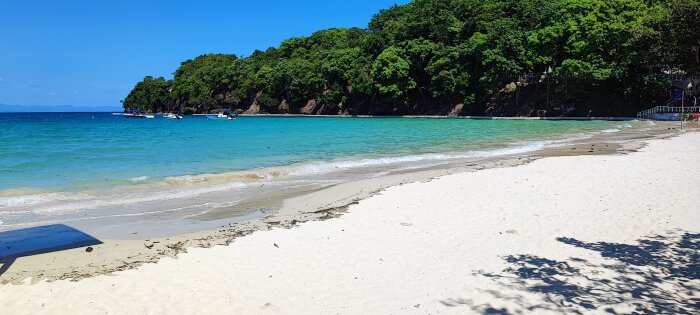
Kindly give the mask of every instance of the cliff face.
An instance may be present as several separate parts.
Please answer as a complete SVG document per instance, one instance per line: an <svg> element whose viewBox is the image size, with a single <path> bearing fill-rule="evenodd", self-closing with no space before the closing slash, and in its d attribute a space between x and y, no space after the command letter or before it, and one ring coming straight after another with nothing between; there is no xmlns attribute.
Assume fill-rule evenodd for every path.
<svg viewBox="0 0 700 315"><path fill-rule="evenodd" d="M313 99L307 100L305 104L295 105L282 98L277 105L266 105L256 101L248 102L243 101L227 102L219 102L212 104L190 104L181 100L172 101L162 108L153 108L149 111L158 112L177 112L187 114L204 114L219 113L225 109L229 109L238 114L290 114L313 115L374 115L381 116L404 115L437 115L464 116L467 112L467 106L460 104L446 106L442 105L433 107L425 105L421 106L415 105L402 109L395 107L390 107L384 104L353 101L335 103Z"/></svg>
<svg viewBox="0 0 700 315"><path fill-rule="evenodd" d="M314 99L310 99L301 104L295 104L283 98L277 103L260 103L256 97L251 100L242 100L223 94L216 95L212 104L190 104L180 99L171 101L161 108L152 108L153 112L178 112L186 114L205 114L218 113L225 109L230 109L239 114L291 114L314 115L367 115L386 116L395 115L476 116L514 116L537 117L578 116L634 116L636 112L664 102L663 98L650 98L640 102L622 99L611 85L602 85L585 93L577 95L559 93L554 85L547 86L546 82L523 84L512 82L503 85L488 98L469 104L460 103L452 104L441 104L437 102L423 101L417 98L402 106L378 102L355 99L337 103Z"/></svg>
<svg viewBox="0 0 700 315"><path fill-rule="evenodd" d="M505 85L488 99L479 111L483 110L483 114L489 116L559 117L566 116L588 117L586 116L611 117L618 116L633 117L640 111L654 106L662 105L669 100L663 93L645 94L637 91L631 92L612 82L604 82L598 85L589 87L586 91L567 90L563 91L559 90L556 84L544 82L539 83L519 84L512 82Z"/></svg>

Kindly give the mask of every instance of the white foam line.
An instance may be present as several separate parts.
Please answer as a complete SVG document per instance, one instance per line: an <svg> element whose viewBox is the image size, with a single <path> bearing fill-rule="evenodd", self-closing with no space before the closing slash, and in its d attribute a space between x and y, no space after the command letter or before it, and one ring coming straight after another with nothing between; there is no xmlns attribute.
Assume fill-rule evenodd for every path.
<svg viewBox="0 0 700 315"><path fill-rule="evenodd" d="M75 218L60 220L52 220L36 222L25 222L21 223L9 224L5 225L5 227L18 227L49 224L93 220L113 218L124 217L134 217L143 216L151 214L157 214L180 211L190 208L194 208L206 206L211 206L212 208L216 208L218 204L204 203L206 204L201 204L188 206L169 209L153 211L134 213L120 214L86 217ZM211 211L209 210L205 210L202 214Z"/></svg>
<svg viewBox="0 0 700 315"><path fill-rule="evenodd" d="M577 140L590 138L590 135L578 135L580 136L570 138L557 140L537 141L531 142L520 146L483 151L471 151L463 153L433 153L418 155L410 155L397 157L379 158L371 158L356 160L350 160L330 162L316 162L304 165L291 172L290 175L306 175L327 173L361 167L366 167L404 163L427 161L433 161L476 158L485 158L498 156L513 155L537 151L547 147L555 146Z"/></svg>
<svg viewBox="0 0 700 315"><path fill-rule="evenodd" d="M82 194L69 195L62 193L42 193L40 194L35 194L23 195L8 197L0 197L0 208L9 207L26 206L31 205L38 204L49 201L69 201L83 199L88 195Z"/></svg>
<svg viewBox="0 0 700 315"><path fill-rule="evenodd" d="M140 182L146 181L151 177L147 176L136 176L138 177L133 177L128 180L135 183Z"/></svg>
<svg viewBox="0 0 700 315"><path fill-rule="evenodd" d="M112 195L104 196L100 199L86 200L67 203L59 205L34 208L31 212L36 214L63 213L77 212L82 210L100 208L111 206L115 206L128 205L137 203L168 200L188 198L207 193L235 189L240 189L248 185L238 182L227 183L227 184L195 189L183 189L175 192L171 191L166 191L133 197L129 198L128 196ZM108 197L106 200L104 197Z"/></svg>

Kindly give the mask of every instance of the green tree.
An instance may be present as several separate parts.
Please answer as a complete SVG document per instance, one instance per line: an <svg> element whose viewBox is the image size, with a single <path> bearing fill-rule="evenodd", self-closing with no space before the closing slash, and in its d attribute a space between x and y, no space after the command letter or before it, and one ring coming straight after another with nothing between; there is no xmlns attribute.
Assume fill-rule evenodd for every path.
<svg viewBox="0 0 700 315"><path fill-rule="evenodd" d="M392 46L386 49L377 57L372 66L371 74L379 93L395 104L402 104L406 102L405 98L407 91L416 87L416 83L409 74L410 68L410 63L403 57L404 51L397 47Z"/></svg>
<svg viewBox="0 0 700 315"><path fill-rule="evenodd" d="M554 102L590 103L585 100L590 95L605 94L608 113L627 111L656 102L665 94L666 84L654 75L661 68L670 66L691 73L700 71L700 0L415 0L404 5L396 5L373 16L366 29L354 28L335 28L317 31L310 35L286 39L277 47L270 47L240 58L231 54L208 54L183 62L175 72L173 81L150 78L138 83L124 101L124 107L158 110L167 104L195 107L199 111L209 111L224 104L246 109L254 100L273 112L282 99L298 106L313 98L328 109L342 103L344 109L354 107L354 112L409 113L434 113L460 102L485 109L487 104L500 101L505 85L526 74L535 74L535 78L552 67L551 83ZM538 100L549 89L539 87L544 81L530 81L535 85L530 106L543 106Z"/></svg>
<svg viewBox="0 0 700 315"><path fill-rule="evenodd" d="M142 81L138 82L132 90L122 102L124 109L127 110L132 109L137 110L158 112L164 109L166 105L170 100L170 94L172 85L172 81L166 80L162 77L154 78L150 76L146 76Z"/></svg>

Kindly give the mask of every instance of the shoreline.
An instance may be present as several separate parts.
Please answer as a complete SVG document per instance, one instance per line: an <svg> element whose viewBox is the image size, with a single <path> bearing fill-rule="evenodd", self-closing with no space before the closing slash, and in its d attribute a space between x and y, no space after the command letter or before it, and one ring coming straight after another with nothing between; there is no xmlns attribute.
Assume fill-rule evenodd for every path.
<svg viewBox="0 0 700 315"><path fill-rule="evenodd" d="M174 224L173 233L160 228L161 223L206 216L201 214L219 209L230 209L231 216L263 215L262 211L253 215L254 209L235 205L249 202L251 197L281 199L286 196L311 192L343 182L407 171L417 171L435 168L446 168L513 155L524 156L543 148L583 141L609 141L628 137L647 136L656 132L663 123L634 121L627 123L613 122L552 122L552 126L571 126L564 132L543 132L538 136L499 136L497 131L494 136L498 141L489 140L487 134L484 141L471 141L470 134L479 132L465 132L466 138L458 138L454 141L462 145L445 145L445 139L436 141L441 146L426 150L406 144L410 149L380 153L363 152L326 156L316 154L312 159L293 160L289 163L265 165L240 169L222 169L211 172L201 169L192 174L174 171L180 168L172 167L166 173L172 174L160 176L147 170L117 176L112 179L79 179L79 186L67 185L44 189L23 188L0 191L0 210L4 217L0 232L46 224L69 224L98 238L136 238L129 236L138 234L137 238L168 236L218 227L214 223L198 227L193 224ZM534 123L544 130L548 129L549 122L525 122L516 124L518 131ZM129 223L139 223L142 227L125 234L119 226L130 229ZM447 129L445 137L454 139L461 132ZM118 234L103 227L111 225L119 227ZM446 125L463 125L460 121L454 121ZM503 125L496 122L484 122L488 125ZM600 126L577 129L579 124L586 126ZM316 148L306 147L307 152Z"/></svg>
<svg viewBox="0 0 700 315"><path fill-rule="evenodd" d="M485 169L519 166L544 157L576 155L623 154L640 149L648 138L638 139L628 139L619 144L598 142L598 148L582 146L586 141L572 143L559 147L540 150L530 153L473 161L463 166L449 166L439 165L432 168L341 183L320 189L287 195L283 191L272 198L245 200L230 209L210 212L193 218L208 223L212 228L191 232L184 232L161 237L152 237L134 233L134 239L114 238L102 238L103 244L92 246L94 251L88 254L83 247L67 250L19 258L0 277L0 283L18 283L29 277L35 282L42 280L80 279L138 267L144 264L157 262L164 257L174 257L192 247L211 247L217 245L228 245L241 236L278 227L291 228L305 222L324 220L340 216L351 205L368 198L390 187L416 182L427 182L440 177L457 173L473 172ZM670 127L668 132L656 136L662 138L671 136L675 133ZM247 213L244 216L231 217L231 213Z"/></svg>
<svg viewBox="0 0 700 315"><path fill-rule="evenodd" d="M550 117L538 117L516 116L460 116L438 115L379 115L328 115L294 114L239 114L236 116L245 117L311 117L334 118L421 118L444 119L464 119L487 120L563 120L584 121L593 120L616 121L628 121L632 120L647 121L654 121L651 119L647 119L628 116L598 116L594 117L576 116ZM207 116L215 114L192 114L191 116ZM151 113L158 115L163 115L167 113Z"/></svg>
<svg viewBox="0 0 700 315"><path fill-rule="evenodd" d="M237 114L237 116L244 117L316 117L339 118L423 118L446 119L466 119L489 120L578 120L582 121L591 120L620 121L628 121L632 120L647 121L657 121L653 119L642 118L631 116L595 116L591 117L587 116L547 116L541 117L519 116L489 116L473 115L461 116L439 115L327 115L305 114ZM92 113L120 115L124 112L108 111L67 111L35 112L29 111L25 112L19 111L8 111L6 112L0 112L0 114L45 114L68 113L78 113L87 114ZM160 115L164 115L171 112L147 112L147 114ZM199 114L183 115L186 116L207 116L216 114Z"/></svg>
<svg viewBox="0 0 700 315"><path fill-rule="evenodd" d="M544 157L513 167L499 167L451 174L428 180L389 187L344 209L331 209L319 215L334 217L342 212L338 219L309 222L286 229L282 221L263 232L238 231L241 236L228 246L190 249L185 253L137 268L75 281L59 281L0 286L0 307L12 313L103 311L109 313L159 312L212 313L226 311L236 313L341 313L480 314L498 311L502 313L569 313L612 312L695 313L699 309L695 302L700 286L700 279L693 273L700 234L700 214L687 196L697 195L698 170L682 166L696 164L700 157L696 147L700 132L687 132L678 136L644 140L648 146L623 154L576 155ZM673 194L659 194L672 188ZM191 303L206 300L212 303Z"/></svg>

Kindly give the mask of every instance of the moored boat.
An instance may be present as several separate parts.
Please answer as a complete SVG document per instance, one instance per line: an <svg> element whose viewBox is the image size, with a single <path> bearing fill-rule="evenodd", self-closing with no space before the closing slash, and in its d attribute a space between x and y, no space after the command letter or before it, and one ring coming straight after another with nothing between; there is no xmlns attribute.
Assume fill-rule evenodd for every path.
<svg viewBox="0 0 700 315"><path fill-rule="evenodd" d="M177 114L171 113L167 113L169 114L165 114L163 117L167 119L174 119L178 120L183 119L183 116Z"/></svg>
<svg viewBox="0 0 700 315"><path fill-rule="evenodd" d="M152 119L156 116L147 114L138 110L128 110L127 113L121 114L124 116L128 118L139 118Z"/></svg>
<svg viewBox="0 0 700 315"><path fill-rule="evenodd" d="M216 114L218 115L207 115L207 118L214 119L224 119L231 120L236 119L237 115L233 113L230 109L223 109L225 110L221 113Z"/></svg>

